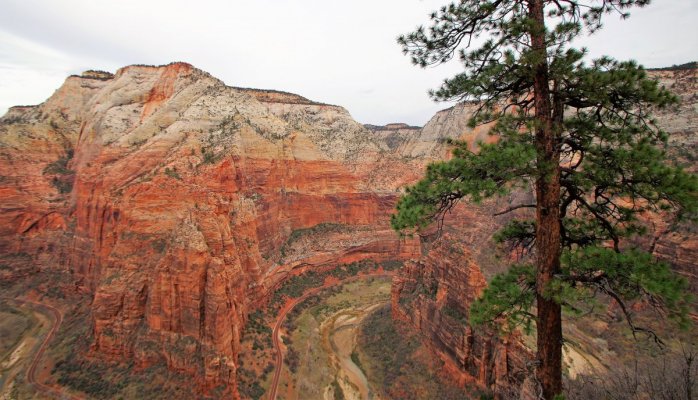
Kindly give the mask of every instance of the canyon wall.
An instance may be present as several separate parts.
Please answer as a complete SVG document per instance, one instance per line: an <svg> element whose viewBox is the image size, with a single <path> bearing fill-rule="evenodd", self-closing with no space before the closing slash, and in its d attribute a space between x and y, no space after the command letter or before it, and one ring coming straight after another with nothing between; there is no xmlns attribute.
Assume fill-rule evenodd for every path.
<svg viewBox="0 0 698 400"><path fill-rule="evenodd" d="M499 394L519 387L530 373L527 367L531 355L517 335L501 338L495 332L482 328L473 328L468 322L470 306L486 287L487 283L481 268L475 261L470 249L466 247L460 239L454 238L450 233L445 233L433 243L429 253L417 261L409 261L394 280L392 290L392 308L394 318L414 326L445 363L447 370L464 384L475 383L482 387L492 388Z"/></svg>
<svg viewBox="0 0 698 400"><path fill-rule="evenodd" d="M667 152L669 158L684 166L687 171L698 174L698 68L680 70L659 70L649 72L662 84L678 96L680 103L673 109L656 114L657 124L670 135ZM698 268L696 268L698 257L698 227L692 223L668 224L663 220L653 218L650 224L650 232L644 245L660 258L665 260L673 266L675 270L687 279L692 293L698 293ZM698 315L694 315L694 320L698 322ZM698 297L695 304L698 306Z"/></svg>
<svg viewBox="0 0 698 400"><path fill-rule="evenodd" d="M409 259L419 251L417 241L399 239L389 228L389 216L399 193L398 188L416 179L419 167L404 168L382 140L352 119L345 109L281 92L233 88L188 64L176 63L161 67L129 66L111 74L92 71L71 78L40 106L12 108L0 124L0 208L0 247L4 264L0 277L7 281L49 271L67 276L64 290L76 290L93 294L91 355L109 360L134 360L141 367L163 360L173 369L200 377L197 382L205 391L222 384L233 387L241 332L249 311L261 303L292 269L363 259ZM314 227L322 227L323 241L307 242L302 236Z"/></svg>
<svg viewBox="0 0 698 400"><path fill-rule="evenodd" d="M466 121L477 105L463 103L437 113L423 129L395 123L384 127L361 126L341 107L318 103L290 93L232 87L183 62L160 67L128 66L112 74L95 70L71 77L42 105L14 107L0 120L0 280L13 281L47 273L59 276L61 289L91 294L91 355L113 361L134 360L140 368L164 360L171 369L193 375L202 391L223 385L234 391L240 336L248 315L296 268L312 268L368 258L411 260L396 279L392 295L395 316L416 326L453 367L453 371L485 385L502 385L522 367L524 353L516 340L499 340L461 324L469 304L486 283L502 267L488 238L504 222L491 214L524 193L479 206L461 206L447 226L445 236L420 243L419 238L399 238L389 227L389 216L404 186L418 180L427 162L448 157L447 138L460 138L476 149L478 141L492 140L485 127L469 129ZM672 148L679 161L695 156L696 109L695 70L656 73L665 84L675 86L685 100L679 112L660 115L660 121L672 134ZM658 221L653 248L696 283L694 265L698 243L690 225L673 237Z"/></svg>

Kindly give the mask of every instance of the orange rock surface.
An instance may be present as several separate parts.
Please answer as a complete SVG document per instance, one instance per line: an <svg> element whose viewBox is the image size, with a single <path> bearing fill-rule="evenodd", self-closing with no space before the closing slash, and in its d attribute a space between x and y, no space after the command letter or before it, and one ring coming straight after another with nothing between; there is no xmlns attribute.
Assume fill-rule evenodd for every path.
<svg viewBox="0 0 698 400"><path fill-rule="evenodd" d="M14 267L2 279L18 279L30 269L62 271L72 277L75 290L93 293L91 355L117 361L132 359L141 367L164 360L171 369L192 374L203 391L224 384L233 389L241 332L250 309L259 304L292 270L364 259L408 259L420 249L414 240L400 239L389 229L388 219L398 195L397 188L417 176L394 166L378 172L375 165L388 164L386 147L342 108L297 99L301 96L229 87L187 64L177 63L160 67L130 66L110 75L90 73L72 77L48 100L39 106L14 108L3 118L1 127L0 248ZM308 245L287 243L292 233L327 222L344 227L331 241ZM279 251L287 246L293 253L285 258Z"/></svg>
<svg viewBox="0 0 698 400"><path fill-rule="evenodd" d="M365 259L419 259L420 240L399 238L389 228L389 218L402 187L418 180L427 162L448 156L444 138L461 138L473 144L488 139L486 128L470 129L466 123L475 106L461 104L440 112L422 129L397 124L369 129L353 120L346 110L288 93L229 87L206 73L182 62L163 66L128 66L112 74L93 71L70 77L44 104L13 108L0 120L0 250L3 264L0 279L12 281L47 270L70 277L69 289L92 294L91 355L113 361L133 360L142 367L164 360L171 369L189 373L203 391L226 384L235 396L236 365L241 333L249 311L260 304L292 271ZM497 225L486 208L467 208L456 221L465 256L451 254L447 244L405 270L405 275L396 282L395 297L429 270L442 285L433 298L410 308L396 309L397 316L418 325L444 354L452 355L456 368L484 383L501 378L518 362L514 352L486 353L490 342L464 329L440 329L439 303L469 304L497 269L484 242ZM690 269L697 245L693 234L688 241L659 240L656 249L683 268ZM688 132L695 132L695 117L667 119ZM667 82L677 79L695 93L695 72L692 78L661 75ZM334 224L336 229L305 236L310 228ZM492 349L508 349L509 343L495 342ZM484 360L496 360L494 370L483 365Z"/></svg>
<svg viewBox="0 0 698 400"><path fill-rule="evenodd" d="M501 338L494 332L481 328L475 329L468 324L469 307L482 292L487 284L484 274L475 261L468 247L448 233L444 233L433 244L429 252L417 261L409 262L394 280L392 291L392 307L394 318L408 323L418 329L431 347L445 363L445 368L463 384L475 383L500 395L504 392L513 390L521 385L528 371L526 365L531 358L530 351L525 348L517 337Z"/></svg>

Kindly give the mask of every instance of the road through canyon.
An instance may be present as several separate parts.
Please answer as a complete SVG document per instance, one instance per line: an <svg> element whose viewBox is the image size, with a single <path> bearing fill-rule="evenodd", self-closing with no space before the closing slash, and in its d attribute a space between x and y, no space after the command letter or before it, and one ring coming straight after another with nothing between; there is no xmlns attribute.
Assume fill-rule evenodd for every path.
<svg viewBox="0 0 698 400"><path fill-rule="evenodd" d="M35 311L43 314L47 316L48 320L53 322L52 326L38 349L34 355L26 374L27 382L37 390L53 398L75 400L83 400L83 398L72 395L61 389L48 386L36 380L36 373L41 359L49 344L53 339L58 331L63 320L63 314L56 308L46 304L23 299L0 297L0 300L12 301L18 305L27 305Z"/></svg>

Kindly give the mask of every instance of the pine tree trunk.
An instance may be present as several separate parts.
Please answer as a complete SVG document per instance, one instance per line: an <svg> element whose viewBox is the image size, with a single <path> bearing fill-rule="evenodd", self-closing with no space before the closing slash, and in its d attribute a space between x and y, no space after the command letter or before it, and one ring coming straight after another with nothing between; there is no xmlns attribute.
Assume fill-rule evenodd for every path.
<svg viewBox="0 0 698 400"><path fill-rule="evenodd" d="M544 5L542 0L530 0L529 5L529 15L536 23L530 34L533 49L539 54L535 68L534 87L535 115L537 124L535 138L539 175L536 180L537 218L536 244L537 258L536 287L537 317L537 363L536 376L542 387L544 399L550 400L562 392L562 339L561 306L544 294L546 288L560 268L560 213L559 209L560 189L560 179L558 138L557 129L554 125L551 103L545 37Z"/></svg>

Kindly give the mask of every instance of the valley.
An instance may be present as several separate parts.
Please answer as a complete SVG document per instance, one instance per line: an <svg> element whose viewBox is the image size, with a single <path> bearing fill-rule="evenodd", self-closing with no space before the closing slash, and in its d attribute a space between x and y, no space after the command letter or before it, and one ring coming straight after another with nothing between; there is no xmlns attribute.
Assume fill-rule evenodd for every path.
<svg viewBox="0 0 698 400"><path fill-rule="evenodd" d="M309 398L328 399L342 398L351 399L366 399L375 397L362 370L354 361L357 328L365 316L377 306L389 302L390 277L366 277L322 292L300 304L293 314L288 316L283 342L286 348L285 363L281 371L278 399L305 399Z"/></svg>
<svg viewBox="0 0 698 400"><path fill-rule="evenodd" d="M0 399L10 399L12 391L16 391L14 380L18 377L23 378L23 374L29 365L34 354L34 349L40 342L41 337L45 332L45 326L48 326L46 317L38 313L34 313L29 309L22 309L12 301L2 298L0 302Z"/></svg>
<svg viewBox="0 0 698 400"><path fill-rule="evenodd" d="M0 342L3 346L0 350L0 400L13 399L18 397L35 396L32 390L25 392L29 388L23 385L23 381L37 392L47 396L55 396L72 400L78 400L82 397L74 396L59 387L48 386L42 382L46 375L42 362L42 358L59 329L63 318L62 313L57 309L48 305L27 300L0 297Z"/></svg>
<svg viewBox="0 0 698 400"><path fill-rule="evenodd" d="M360 125L346 109L283 92L232 87L189 64L179 62L160 66L131 65L113 73L94 71L72 76L42 105L13 107L0 121L0 286L4 295L35 299L61 311L64 318L36 373L46 385L86 398L297 399L445 399L525 391L531 363L531 337L516 332L503 336L468 323L470 306L517 255L488 239L512 219L497 213L515 204L531 202L531 192L516 189L503 198L455 205L444 225L417 235L397 236L389 222L404 187L417 181L429 163L448 156L450 139L462 140L474 152L482 142L496 142L487 125L471 128L467 122L477 106L463 102L437 113L423 128L400 124ZM630 362L639 346L635 346L618 306L589 316L566 315L566 336L576 348L568 351L568 377L580 377L592 371L580 361L587 358L596 370L606 371L615 360ZM694 172L698 125L696 114L696 68L650 73L684 100L676 109L656 116L669 135L668 154ZM15 328L3 357L3 391L21 390L27 399L36 393L21 371L56 317L12 306L2 318ZM696 292L698 245L695 224L672 225L658 217L647 221L648 240L636 243L671 265ZM673 352L696 338L692 331L682 336L667 328L661 331ZM640 303L633 310L639 322L652 324L661 320Z"/></svg>
<svg viewBox="0 0 698 400"><path fill-rule="evenodd" d="M403 326L399 328L394 325L390 313L391 276L369 274L342 281L334 285L311 291L294 302L288 313L283 313L279 320L284 322L280 332L283 362L278 372L280 380L272 379L270 388L262 398L296 400L305 399L346 400L375 400L397 398L424 400L437 398L454 400L486 393L474 384L468 392L456 382L449 379L441 361L431 355L413 330Z"/></svg>

